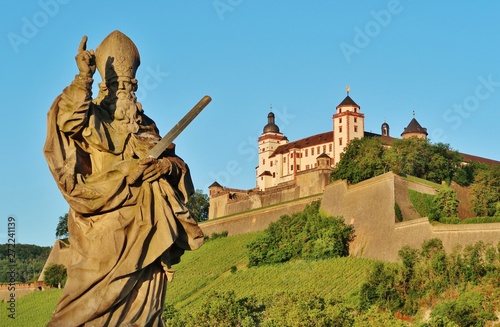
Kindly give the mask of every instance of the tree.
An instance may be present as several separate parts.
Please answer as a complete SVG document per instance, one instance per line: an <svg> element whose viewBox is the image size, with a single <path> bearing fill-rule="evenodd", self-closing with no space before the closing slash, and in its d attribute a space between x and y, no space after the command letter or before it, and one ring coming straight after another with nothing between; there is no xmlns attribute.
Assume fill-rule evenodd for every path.
<svg viewBox="0 0 500 327"><path fill-rule="evenodd" d="M187 205L190 211L197 221L204 221L208 220L209 202L208 195L203 193L202 190L197 189L193 195L189 199Z"/></svg>
<svg viewBox="0 0 500 327"><path fill-rule="evenodd" d="M455 173L459 168L461 163L461 159L457 151L451 149L450 144L438 143L436 144L429 144L429 156L426 169L424 176L425 179L439 183L446 181L449 185Z"/></svg>
<svg viewBox="0 0 500 327"><path fill-rule="evenodd" d="M332 180L337 180L344 179L354 184L381 174L387 171L383 160L384 149L380 138L374 138L366 137L361 139L352 140L346 148L338 164L331 174Z"/></svg>
<svg viewBox="0 0 500 327"><path fill-rule="evenodd" d="M427 140L414 137L406 139L398 139L394 140L390 149L386 152L385 159L388 165L393 172L397 174L404 174L419 177L423 177L426 170L426 164L429 160L428 159L430 151L430 145Z"/></svg>
<svg viewBox="0 0 500 327"><path fill-rule="evenodd" d="M434 199L434 203L439 211L442 217L450 218L451 217L458 217L458 206L459 202L456 191L450 188L446 187L447 188L440 189L436 195Z"/></svg>
<svg viewBox="0 0 500 327"><path fill-rule="evenodd" d="M66 268L64 265L58 264L51 264L45 269L44 278L44 283L49 286L53 287L57 287L59 286L64 287L64 285L66 281L67 275Z"/></svg>
<svg viewBox="0 0 500 327"><path fill-rule="evenodd" d="M486 166L478 170L475 179L474 183L472 186L472 192L471 196L472 210L479 216L493 216L495 215L497 203L500 202L500 165L495 166Z"/></svg>
<svg viewBox="0 0 500 327"><path fill-rule="evenodd" d="M63 216L61 216L60 215L58 224L56 228L56 238L60 239L67 238L69 237L68 224L68 215L67 213Z"/></svg>

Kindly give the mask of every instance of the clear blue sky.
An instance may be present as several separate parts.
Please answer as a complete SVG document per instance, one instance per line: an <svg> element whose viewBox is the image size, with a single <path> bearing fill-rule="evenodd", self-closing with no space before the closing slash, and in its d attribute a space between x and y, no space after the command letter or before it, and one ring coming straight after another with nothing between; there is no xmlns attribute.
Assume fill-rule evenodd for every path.
<svg viewBox="0 0 500 327"><path fill-rule="evenodd" d="M138 72L139 88L138 95L148 115L155 120L163 135L206 93L214 100L176 141L178 153L190 166L195 186L207 193L207 187L215 180L226 186L245 189L254 187L257 162L256 140L267 120L271 105L281 129L290 141L331 130L333 110L345 98L345 85L351 85L351 97L360 105L365 117L365 130L379 133L384 119L390 124L392 136L399 136L415 111L417 120L428 129L431 141L448 143L461 152L500 160L499 140L500 132L500 26L498 19L500 4L496 1L325 1L201 0L167 1L102 1L51 0L29 1L6 0L2 2L2 17L0 21L1 85L3 105L0 143L3 157L0 173L0 243L6 243L7 216L14 215L17 220L17 242L52 246L58 218L69 210L48 170L42 151L46 131L45 118L52 101L72 80L77 71L74 59L82 35L88 35L88 48L95 48L106 35L118 28L137 44L142 62Z"/></svg>

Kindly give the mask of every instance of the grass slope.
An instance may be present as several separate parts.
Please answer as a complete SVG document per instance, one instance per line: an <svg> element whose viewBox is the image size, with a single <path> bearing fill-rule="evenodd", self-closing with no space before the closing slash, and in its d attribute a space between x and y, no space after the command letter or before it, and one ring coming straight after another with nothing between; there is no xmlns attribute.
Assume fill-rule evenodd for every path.
<svg viewBox="0 0 500 327"><path fill-rule="evenodd" d="M326 298L330 297L343 298L347 301L353 300L360 286L366 279L368 273L375 261L367 259L355 258L345 258L316 261L298 261L262 267L247 268L246 244L254 240L258 233L252 233L207 241L199 250L185 253L180 264L174 266L176 271L173 281L168 284L167 297L167 303L174 305L179 311L192 310L203 303L204 298L213 290L222 291L234 291L238 298L253 295L262 298L282 292L312 292ZM45 326L49 320L52 313L61 294L61 290L49 290L41 292L35 292L18 299L16 303L16 320L7 319L7 303L1 303L0 308L4 316L0 320L0 326Z"/></svg>

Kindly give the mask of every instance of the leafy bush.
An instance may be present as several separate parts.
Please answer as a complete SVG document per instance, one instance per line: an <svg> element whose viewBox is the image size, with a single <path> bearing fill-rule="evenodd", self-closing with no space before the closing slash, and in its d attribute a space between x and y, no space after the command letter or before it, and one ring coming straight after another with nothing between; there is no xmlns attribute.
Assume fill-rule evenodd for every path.
<svg viewBox="0 0 500 327"><path fill-rule="evenodd" d="M57 287L59 286L64 287L67 277L67 273L66 268L64 265L58 264L51 264L45 269L44 278L44 283L49 286L53 287Z"/></svg>
<svg viewBox="0 0 500 327"><path fill-rule="evenodd" d="M472 210L479 216L494 216L497 210L497 203L500 202L500 165L494 165L490 166L484 166L477 170L472 188L471 197Z"/></svg>
<svg viewBox="0 0 500 327"><path fill-rule="evenodd" d="M194 318L195 324L191 325L200 327L225 326L230 327L237 326L257 326L257 323L260 319L260 315L264 308L254 297L236 299L235 292L228 292L222 293L216 292L212 292L212 294L203 306L202 310L195 313Z"/></svg>
<svg viewBox="0 0 500 327"><path fill-rule="evenodd" d="M441 189L440 189L433 200L435 206L439 211L442 217L458 217L458 206L459 202L456 191L450 188L446 187Z"/></svg>
<svg viewBox="0 0 500 327"><path fill-rule="evenodd" d="M344 224L343 218L327 216L319 211L320 202L316 201L309 205L301 212L290 215L283 215L278 221L271 223L261 236L247 246L248 250L249 266L255 266L263 264L269 264L285 262L291 259L322 259L326 258L347 256L349 252L349 244L354 238L354 230L353 226Z"/></svg>
<svg viewBox="0 0 500 327"><path fill-rule="evenodd" d="M496 316L491 311L491 307L488 311L488 306L483 295L476 292L465 292L459 296L459 298L455 300L449 300L437 305L431 313L431 317L434 319L438 317L444 317L462 327L476 326L480 327L485 325L486 321L493 320L497 320Z"/></svg>
<svg viewBox="0 0 500 327"><path fill-rule="evenodd" d="M401 307L401 301L395 287L396 283L395 277L398 275L397 271L392 267L381 262L375 264L374 268L369 277L367 282L362 285L360 291L360 300L359 305L361 310L363 311L367 310L375 304L387 310L393 311L394 310Z"/></svg>

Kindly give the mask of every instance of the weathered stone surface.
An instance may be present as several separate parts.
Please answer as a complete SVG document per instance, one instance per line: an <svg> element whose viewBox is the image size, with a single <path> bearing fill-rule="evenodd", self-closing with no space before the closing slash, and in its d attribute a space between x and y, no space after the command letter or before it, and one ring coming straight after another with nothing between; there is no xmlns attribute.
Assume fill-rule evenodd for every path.
<svg viewBox="0 0 500 327"><path fill-rule="evenodd" d="M70 241L67 283L49 326L164 326L161 319L166 291L166 283L173 273L171 266L178 262L184 251L198 248L203 243L203 234L186 207L187 198L194 190L187 165L174 153L174 147L170 147L157 159L145 158L147 153L161 138L154 122L145 114L136 98L137 82L135 74L140 62L139 52L133 42L121 32L113 31L99 46L96 51L86 49L87 36L82 39L76 57L79 72L73 81L54 102L48 113L48 127L44 153L51 172L60 190L70 206L68 221ZM93 100L91 89L96 68L100 71L102 79L98 96Z"/></svg>

